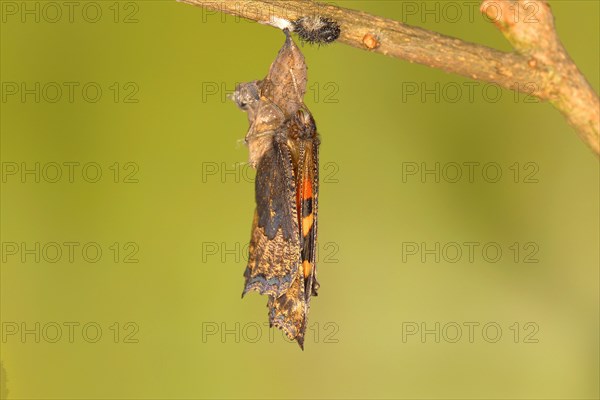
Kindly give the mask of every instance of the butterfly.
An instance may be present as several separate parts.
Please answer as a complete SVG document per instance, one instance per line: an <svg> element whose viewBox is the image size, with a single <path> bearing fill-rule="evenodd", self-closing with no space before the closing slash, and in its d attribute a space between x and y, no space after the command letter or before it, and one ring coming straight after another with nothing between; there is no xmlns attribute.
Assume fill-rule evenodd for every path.
<svg viewBox="0 0 600 400"><path fill-rule="evenodd" d="M286 40L263 80L239 84L232 96L236 104L247 113L250 126L245 138L249 151L249 164L256 168L255 191L256 210L254 214L247 267L244 273L245 284L242 296L252 290L268 296L269 325L282 329L290 339L295 340L303 347L311 296L316 296L319 286L316 276L316 264L319 146L320 142L314 118L303 101L307 82L305 59L288 32L284 29Z"/></svg>

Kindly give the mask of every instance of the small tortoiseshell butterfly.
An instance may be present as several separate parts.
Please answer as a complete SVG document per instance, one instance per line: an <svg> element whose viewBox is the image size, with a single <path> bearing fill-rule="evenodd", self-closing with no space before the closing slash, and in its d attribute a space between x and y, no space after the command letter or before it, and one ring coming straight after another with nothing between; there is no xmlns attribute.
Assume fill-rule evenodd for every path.
<svg viewBox="0 0 600 400"><path fill-rule="evenodd" d="M286 39L264 80L239 84L232 98L239 107L247 112L250 126L245 138L249 151L249 163L257 170L255 182L255 195L256 203L249 252L249 258L245 273L245 286L242 296L251 290L268 295L269 324L282 329L290 339L295 340L303 347L311 296L316 296L319 285L316 279L316 261L318 182L318 152L319 140L314 119L303 101L307 83L305 58L292 39L288 30L284 30Z"/></svg>

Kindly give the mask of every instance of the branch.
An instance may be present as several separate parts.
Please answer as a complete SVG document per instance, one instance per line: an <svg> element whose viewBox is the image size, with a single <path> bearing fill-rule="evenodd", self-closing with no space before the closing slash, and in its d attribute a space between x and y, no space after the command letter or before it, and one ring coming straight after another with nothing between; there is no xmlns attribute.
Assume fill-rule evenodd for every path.
<svg viewBox="0 0 600 400"><path fill-rule="evenodd" d="M276 17L292 21L304 16L316 14L336 20L341 28L340 42L351 46L421 64L477 80L496 84L504 88L524 92L554 105L577 131L582 140L598 155L600 154L600 103L598 97L568 54L558 38L554 25L554 19L546 0L483 0L481 7L482 13L492 20L515 48L516 52L505 52L362 12L307 0L289 1L254 0L250 1L232 1L177 0L182 2L268 24Z"/></svg>

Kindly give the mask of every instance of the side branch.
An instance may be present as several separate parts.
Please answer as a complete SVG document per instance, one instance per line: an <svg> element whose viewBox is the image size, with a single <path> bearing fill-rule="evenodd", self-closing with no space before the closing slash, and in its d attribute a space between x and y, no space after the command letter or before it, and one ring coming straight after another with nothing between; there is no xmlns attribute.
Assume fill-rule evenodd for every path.
<svg viewBox="0 0 600 400"><path fill-rule="evenodd" d="M483 13L493 20L515 48L515 52L504 52L391 20L358 11L307 0L289 1L254 0L248 1L231 1L177 0L182 2L268 24L276 17L291 21L307 15L319 15L337 20L341 28L340 42L351 46L421 64L477 80L497 84L504 88L524 92L550 102L562 112L581 137L596 154L600 154L600 103L598 97L567 53L557 37L550 8L545 0L506 0L500 1L484 0L481 7ZM522 21L515 18L515 7L525 11L530 10L532 6L539 10L531 21ZM520 15L529 15L524 11Z"/></svg>

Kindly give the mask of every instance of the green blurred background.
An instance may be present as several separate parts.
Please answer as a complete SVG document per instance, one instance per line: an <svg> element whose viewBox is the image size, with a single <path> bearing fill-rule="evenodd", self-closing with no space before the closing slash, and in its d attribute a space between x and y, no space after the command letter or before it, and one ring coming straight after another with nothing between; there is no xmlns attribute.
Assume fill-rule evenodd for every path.
<svg viewBox="0 0 600 400"><path fill-rule="evenodd" d="M171 1L75 2L71 18L67 2L56 2L63 16L45 2L2 2L1 49L2 266L1 270L2 394L12 399L81 398L599 398L599 162L554 108L477 82L469 98L470 81L435 70L337 44L324 47L302 46L310 70L307 100L322 138L319 237L320 296L313 300L305 352L267 327L266 298L253 294L240 301L253 207L253 176L242 140L247 129L247 118L226 96L238 82L263 78L284 39L278 30ZM476 2L341 1L336 3L509 51L508 44L494 26L475 13ZM594 1L551 1L562 42L597 91L599 86L599 4ZM471 183L464 163L478 163ZM440 167L440 180L420 172ZM466 252L469 241L477 243L472 260ZM40 178L22 171L38 165ZM69 180L67 162L79 163ZM453 184L457 164L464 175ZM63 176L53 183L58 163ZM493 184L496 169L503 175ZM497 246L503 253L494 261ZM64 90L57 99L56 85Z"/></svg>

